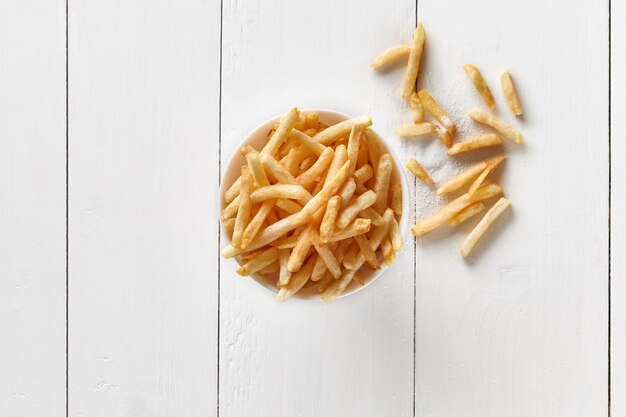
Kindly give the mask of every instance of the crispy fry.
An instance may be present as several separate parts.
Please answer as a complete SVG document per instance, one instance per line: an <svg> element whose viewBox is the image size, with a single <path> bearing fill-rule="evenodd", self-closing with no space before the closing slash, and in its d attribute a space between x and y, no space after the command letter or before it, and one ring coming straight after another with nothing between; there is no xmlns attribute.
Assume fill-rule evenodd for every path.
<svg viewBox="0 0 626 417"><path fill-rule="evenodd" d="M281 287L277 295L277 301L283 301L290 297L300 290L306 283L309 279L311 275L313 268L317 258L317 255L312 255L303 267L297 272L291 275L289 282L286 286Z"/></svg>
<svg viewBox="0 0 626 417"><path fill-rule="evenodd" d="M255 184L256 184L256 187L263 187L269 185L269 182L266 175L260 160L260 156L258 152L253 148L247 145L242 148L242 152L245 151L245 155L249 169Z"/></svg>
<svg viewBox="0 0 626 417"><path fill-rule="evenodd" d="M318 232L314 229L310 229L309 234L311 240L318 254L324 261L328 269L336 280L338 278L341 276L341 268L339 263L333 254L332 250L330 249L328 245L322 245L320 242Z"/></svg>
<svg viewBox="0 0 626 417"><path fill-rule="evenodd" d="M281 237L298 226L293 224L293 220L298 215L294 214L277 221L261 231L245 249L246 252L252 251L268 244ZM222 252L228 254L232 253L230 249L229 249ZM241 252L235 254L231 256L235 256ZM223 255L227 257L229 256Z"/></svg>
<svg viewBox="0 0 626 417"><path fill-rule="evenodd" d="M374 269L380 269L380 264L376 255L369 241L365 235L359 235L354 237L354 239L357 243L360 249L360 250L369 266Z"/></svg>
<svg viewBox="0 0 626 417"><path fill-rule="evenodd" d="M401 232L398 224L395 217L391 216L389 223L389 234L392 244L393 248L396 253L400 251L404 244Z"/></svg>
<svg viewBox="0 0 626 417"><path fill-rule="evenodd" d="M502 193L502 188L495 184L488 184L479 188L472 196L465 194L452 201L429 216L421 220L412 227L412 232L414 236L419 237L432 230L444 223L460 211L474 202L486 199Z"/></svg>
<svg viewBox="0 0 626 417"><path fill-rule="evenodd" d="M334 231L336 219L342 204L342 197L339 195L335 195L329 199L326 208L325 213L320 226L320 244L324 245L329 241Z"/></svg>
<svg viewBox="0 0 626 417"><path fill-rule="evenodd" d="M316 113L310 113L306 115L305 116L305 128L308 129L317 129L319 120L319 115Z"/></svg>
<svg viewBox="0 0 626 417"><path fill-rule="evenodd" d="M408 58L411 51L411 47L406 45L395 45L390 47L384 51L374 59L371 63L371 67L375 69L379 69L397 61Z"/></svg>
<svg viewBox="0 0 626 417"><path fill-rule="evenodd" d="M450 193L460 188L467 183L479 175L486 169L488 165L488 161L482 161L467 169L463 171L459 174L438 188L436 192L438 196L439 195Z"/></svg>
<svg viewBox="0 0 626 417"><path fill-rule="evenodd" d="M260 229L263 223L273 208L275 204L276 200L271 199L263 202L261 206L250 222L248 224L244 231L241 241L241 247L244 248L249 245Z"/></svg>
<svg viewBox="0 0 626 417"><path fill-rule="evenodd" d="M366 140L363 140L363 136L362 135L361 139L358 156L357 159L357 163L356 168L358 169L367 164L369 159L369 152L368 145Z"/></svg>
<svg viewBox="0 0 626 417"><path fill-rule="evenodd" d="M224 222L229 219L235 217L239 208L240 197L238 194L225 208L222 212L220 219L223 223Z"/></svg>
<svg viewBox="0 0 626 417"><path fill-rule="evenodd" d="M373 189L377 196L377 198L373 208L379 213L383 213L387 205L388 190L393 166L393 162L391 157L387 152L381 156L376 171L376 181Z"/></svg>
<svg viewBox="0 0 626 417"><path fill-rule="evenodd" d="M435 127L433 124L425 122L416 123L404 124L397 128L396 133L398 136L406 138L409 137L417 137L430 134L435 132Z"/></svg>
<svg viewBox="0 0 626 417"><path fill-rule="evenodd" d="M362 218L357 218L350 224L344 228L334 232L330 240L332 242L342 240L351 237L366 233L370 230L371 220Z"/></svg>
<svg viewBox="0 0 626 417"><path fill-rule="evenodd" d="M409 159L405 164L405 166L414 176L422 181L426 184L434 187L436 184L429 175L418 162L414 159Z"/></svg>
<svg viewBox="0 0 626 417"><path fill-rule="evenodd" d="M239 208L237 212L236 220L231 241L231 245L236 248L241 248L243 234L249 220L251 207L250 192L252 185L252 179L248 167L244 165L241 168L241 175L242 179L241 184L241 188L239 196Z"/></svg>
<svg viewBox="0 0 626 417"><path fill-rule="evenodd" d="M505 137L518 144L523 144L523 138L521 134L515 130L512 126L490 113L481 109L471 109L468 115L474 120L482 124L488 125L500 133Z"/></svg>
<svg viewBox="0 0 626 417"><path fill-rule="evenodd" d="M360 248L354 239L350 239L355 243L350 245L347 250L342 260L342 265L347 269L353 269L356 264L357 258L360 252Z"/></svg>
<svg viewBox="0 0 626 417"><path fill-rule="evenodd" d="M362 125L356 125L352 127L349 138L347 148L347 158L350 162L349 169L349 175L352 175L354 173L357 162L358 156L361 140L362 134L364 129Z"/></svg>
<svg viewBox="0 0 626 417"><path fill-rule="evenodd" d="M356 183L353 178L349 178L345 183L340 190L338 194L342 197L342 208L346 206L350 201L356 190Z"/></svg>
<svg viewBox="0 0 626 417"><path fill-rule="evenodd" d="M370 219L372 223L371 224L375 226L379 226L383 224L384 220L373 208L369 207L357 213L359 216L368 219Z"/></svg>
<svg viewBox="0 0 626 417"><path fill-rule="evenodd" d="M494 133L479 136L466 141L455 143L448 151L448 155L455 155L461 153L470 151L486 147L496 146L502 144L502 140L500 136Z"/></svg>
<svg viewBox="0 0 626 417"><path fill-rule="evenodd" d="M289 138L295 140L315 154L319 156L327 148L323 144L319 143L307 134L298 130L293 129L289 135Z"/></svg>
<svg viewBox="0 0 626 417"><path fill-rule="evenodd" d="M369 154L370 163L375 173L378 169L378 165L381 155L384 153L381 149L380 145L381 141L377 134L370 129L366 129L365 136ZM374 180L371 181L374 182Z"/></svg>
<svg viewBox="0 0 626 417"><path fill-rule="evenodd" d="M464 69L467 75L474 86L484 101L491 110L495 109L494 108L494 100L491 92L481 73L474 65L470 64L464 65Z"/></svg>
<svg viewBox="0 0 626 417"><path fill-rule="evenodd" d="M456 125L445 111L438 104L427 90L423 89L418 94L422 104L429 113L442 124L445 129L440 138L446 147L450 147L454 136L456 133Z"/></svg>
<svg viewBox="0 0 626 417"><path fill-rule="evenodd" d="M239 194L241 186L241 177L239 177L229 188L225 193L224 196L224 200L226 204L228 204L232 202Z"/></svg>
<svg viewBox="0 0 626 417"><path fill-rule="evenodd" d="M414 91L418 75L421 57L425 41L425 33L422 24L419 22L414 34L407 66L402 85L401 98L409 98Z"/></svg>
<svg viewBox="0 0 626 417"><path fill-rule="evenodd" d="M348 159L347 151L345 145L338 145L335 149L334 156L330 165L324 181L324 187L335 176L338 171L342 166ZM351 175L349 171L348 176Z"/></svg>
<svg viewBox="0 0 626 417"><path fill-rule="evenodd" d="M453 227L457 226L479 213L485 209L484 205L480 200L468 206L456 214L448 220L448 224Z"/></svg>
<svg viewBox="0 0 626 417"><path fill-rule="evenodd" d="M270 248L265 251L252 259L240 267L237 271L238 275L247 276L252 274L271 264L278 259L278 248Z"/></svg>
<svg viewBox="0 0 626 417"><path fill-rule="evenodd" d="M372 167L368 164L365 164L355 171L353 175L357 182L357 184L363 184L368 180L373 177L373 171Z"/></svg>
<svg viewBox="0 0 626 417"><path fill-rule="evenodd" d="M336 222L336 226L341 229L346 227L355 219L359 212L373 205L377 200L377 196L375 192L371 190L369 190L361 195L355 200L342 210L337 217Z"/></svg>
<svg viewBox="0 0 626 417"><path fill-rule="evenodd" d="M283 166L274 158L270 155L261 155L261 161L267 173L268 173L278 182L282 184L286 184L299 185L294 176Z"/></svg>
<svg viewBox="0 0 626 417"><path fill-rule="evenodd" d="M295 272L299 270L304 262L309 252L312 243L310 237L311 228L310 227L303 231L300 235L290 255L288 262L288 270L291 272Z"/></svg>
<svg viewBox="0 0 626 417"><path fill-rule="evenodd" d="M417 124L423 122L424 118L424 109L422 104L417 93L413 92L410 97L410 105L413 123Z"/></svg>
<svg viewBox="0 0 626 417"><path fill-rule="evenodd" d="M365 128L372 124L371 118L366 115L361 116L346 120L329 127L315 135L313 139L322 144L323 145L329 145L336 140L343 136L348 135L353 126L359 125Z"/></svg>
<svg viewBox="0 0 626 417"><path fill-rule="evenodd" d="M513 115L517 116L521 116L523 112L520 101L513 82L511 77L508 71L504 71L501 75L500 79L501 81L501 87L506 99L508 105Z"/></svg>
<svg viewBox="0 0 626 417"><path fill-rule="evenodd" d="M277 207L285 211L290 214L294 214L298 212L302 209L302 206L295 202L291 200L285 199L278 199L276 202L276 207Z"/></svg>
<svg viewBox="0 0 626 417"><path fill-rule="evenodd" d="M392 209L397 215L402 215L402 185L398 182L394 182L391 186L390 190L389 199L389 205Z"/></svg>
<svg viewBox="0 0 626 417"><path fill-rule="evenodd" d="M250 195L251 202L256 203L271 199L292 199L306 201L311 199L310 193L300 185L284 184L275 184L259 188Z"/></svg>
<svg viewBox="0 0 626 417"><path fill-rule="evenodd" d="M290 249L279 249L278 254L279 264L280 268L279 269L279 273L278 286L281 287L285 286L288 284L291 277L291 273L287 266L290 253Z"/></svg>
<svg viewBox="0 0 626 417"><path fill-rule="evenodd" d="M381 250L383 255L383 259L387 265L391 265L395 260L396 256L389 236L386 236L381 243Z"/></svg>
<svg viewBox="0 0 626 417"><path fill-rule="evenodd" d="M314 164L306 171L299 175L296 179L303 187L308 187L329 168L334 157L335 153L331 147L327 147Z"/></svg>
<svg viewBox="0 0 626 417"><path fill-rule="evenodd" d="M468 191L468 195L473 195L483 182L488 175L506 158L506 154L501 154L489 160L487 168L477 177L470 187Z"/></svg>
<svg viewBox="0 0 626 417"><path fill-rule="evenodd" d="M356 189L356 195L361 195L370 190L362 184L357 184Z"/></svg>
<svg viewBox="0 0 626 417"><path fill-rule="evenodd" d="M489 210L464 241L461 247L460 253L464 257L468 256L481 237L489 227L506 208L510 206L511 201L503 197L502 196Z"/></svg>
<svg viewBox="0 0 626 417"><path fill-rule="evenodd" d="M278 239L272 242L270 242L270 245L278 248L279 249L290 249L294 247L299 237L299 233L295 233L290 236L279 239Z"/></svg>
<svg viewBox="0 0 626 417"><path fill-rule="evenodd" d="M293 108L279 119L278 126L264 147L261 151L261 155L271 155L273 156L294 127L299 118L299 112L297 108Z"/></svg>

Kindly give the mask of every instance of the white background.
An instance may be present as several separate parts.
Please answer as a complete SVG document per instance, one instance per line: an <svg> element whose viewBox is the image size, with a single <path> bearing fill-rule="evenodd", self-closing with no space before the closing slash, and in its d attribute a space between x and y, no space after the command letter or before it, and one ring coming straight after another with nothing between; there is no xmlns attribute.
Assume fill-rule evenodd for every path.
<svg viewBox="0 0 626 417"><path fill-rule="evenodd" d="M345 1L135 0L4 0L0 2L0 416L184 416L590 416L626 416L626 117L626 4L618 1L526 1L522 2L430 0ZM523 147L507 146L509 158L498 174L513 207L468 261L458 256L458 246L471 224L456 233L437 231L406 247L390 270L377 282L357 294L332 303L276 302L271 294L251 280L237 276L233 260L220 260L216 197L223 165L247 132L266 119L293 107L325 107L352 114L367 113L402 158L416 157L439 183L457 170L437 141L401 141L392 132L410 116L398 93L403 71L397 68L382 75L369 70L369 60L389 45L409 42L418 17L427 29L427 44L420 79L464 127L467 109L482 105L462 71L463 63L476 63L493 89L500 114L511 120L499 90L498 74L507 67L515 77L526 113L519 125L527 140ZM415 216L426 215L440 203L421 182L412 186Z"/></svg>

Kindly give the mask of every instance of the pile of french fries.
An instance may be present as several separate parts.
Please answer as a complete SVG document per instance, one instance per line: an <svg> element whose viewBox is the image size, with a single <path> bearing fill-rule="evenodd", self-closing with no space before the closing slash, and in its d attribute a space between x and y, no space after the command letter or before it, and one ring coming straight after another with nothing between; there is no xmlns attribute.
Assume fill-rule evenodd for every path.
<svg viewBox="0 0 626 417"><path fill-rule="evenodd" d="M402 210L402 186L393 175L393 160L369 126L373 123L368 116L361 116L329 126L322 124L317 113L302 114L294 107L283 116L269 133L266 144L259 150L247 145L240 149L247 162L241 168L241 175L224 194L225 207L220 219L230 237L230 243L221 253L226 258L236 257L241 265L237 272L244 276L256 273L276 278L277 299L284 301L305 287L316 286L323 300L330 301L340 295L352 281L364 286L368 269L381 269L381 260L390 265L404 244L398 223Z"/></svg>
<svg viewBox="0 0 626 417"><path fill-rule="evenodd" d="M390 47L372 61L371 66L377 70L404 59L408 60L401 88L401 98L409 100L412 117L412 122L399 127L396 133L402 138L417 137L435 134L448 149L448 155L455 155L487 147L493 147L503 145L502 136L517 144L523 144L523 136L508 123L487 110L481 109L471 109L468 116L473 120L496 131L453 144L457 131L457 126L448 113L443 109L426 89L416 90L420 62L426 39L424 28L420 22L416 28L411 45L398 45ZM457 193L467 187L467 191L427 217L418 221L412 228L412 232L417 238L446 223L454 227L475 216L486 209L485 200L501 195L504 190L497 184L484 184L489 174L495 170L506 157L504 152L495 157L475 164L438 187L435 182L422 166L414 159L407 160L405 167L416 177L428 185L436 188L437 195L447 195ZM487 212L462 243L460 252L463 257L467 257L488 228L512 202L502 196ZM488 108L494 111L495 105L493 96L484 78L476 66L468 64L463 67L471 82ZM509 71L501 73L501 88L511 113L515 116L522 116L523 110ZM426 115L430 115L431 122L425 120Z"/></svg>

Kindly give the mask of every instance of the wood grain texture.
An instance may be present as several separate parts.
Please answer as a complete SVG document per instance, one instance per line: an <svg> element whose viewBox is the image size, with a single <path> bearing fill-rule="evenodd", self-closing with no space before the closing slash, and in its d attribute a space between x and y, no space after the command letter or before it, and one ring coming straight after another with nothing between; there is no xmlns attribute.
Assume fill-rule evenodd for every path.
<svg viewBox="0 0 626 417"><path fill-rule="evenodd" d="M251 280L236 276L234 260L221 260L220 395L220 416L348 416L413 415L413 251L410 242L390 270L378 281L359 293L327 304L289 300L283 304L276 302L274 295ZM389 45L409 40L414 27L415 3L405 0L361 3L358 7L340 2L245 2L226 0L223 12L223 52L222 157L225 162L246 134L259 123L296 105L302 108L323 107L355 115L367 113L373 117L375 127L403 157L408 154L393 132L403 120L410 120L409 111L399 98L401 71L397 70L383 76L369 69L370 60Z"/></svg>
<svg viewBox="0 0 626 417"><path fill-rule="evenodd" d="M499 73L508 67L516 83L525 111L524 119L515 121L526 137L522 147L507 144L509 158L499 172L513 207L465 262L457 253L463 235L440 231L419 240L417 262L417 415L458 416L607 415L607 320L608 104L607 2L581 2L570 8L562 2L501 2L493 0L466 2L419 0L418 15L427 32L426 61L422 77L453 116L464 120L461 131L472 127L465 119L468 108L483 106L463 72L462 64L473 63L480 69L495 95L497 112L508 120L512 119L498 86ZM479 219L475 219L461 229L466 234ZM461 99L473 94L473 100ZM583 58L585 65L575 65Z"/></svg>
<svg viewBox="0 0 626 417"><path fill-rule="evenodd" d="M626 164L626 121L624 117L626 110L626 3L618 1L611 1L611 85L612 89L611 98L611 184L612 188L611 199L611 314L611 416L626 416Z"/></svg>
<svg viewBox="0 0 626 417"><path fill-rule="evenodd" d="M65 129L65 1L9 0L0 3L0 417L43 416L55 417L65 416Z"/></svg>
<svg viewBox="0 0 626 417"><path fill-rule="evenodd" d="M217 222L219 78L219 2L201 0L169 1L116 1L70 1L70 129L69 344L69 415L74 416L206 416L216 414L216 382Z"/></svg>

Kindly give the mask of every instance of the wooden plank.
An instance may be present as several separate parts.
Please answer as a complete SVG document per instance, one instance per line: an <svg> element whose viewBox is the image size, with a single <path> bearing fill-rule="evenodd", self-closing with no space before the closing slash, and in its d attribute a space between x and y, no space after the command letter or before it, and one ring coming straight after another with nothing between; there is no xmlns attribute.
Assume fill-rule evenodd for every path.
<svg viewBox="0 0 626 417"><path fill-rule="evenodd" d="M70 2L70 163L69 390L70 415L108 416L112 415L203 416L216 414L217 250L216 234L218 170L219 59L220 3L197 0L173 1L113 1Z"/></svg>
<svg viewBox="0 0 626 417"><path fill-rule="evenodd" d="M0 415L7 416L47 415L52 417L65 416L65 146L65 1L8 0L0 4L0 196L0 405Z"/></svg>
<svg viewBox="0 0 626 417"><path fill-rule="evenodd" d="M611 299L610 303L611 325L611 379L610 383L611 399L611 415L615 416L626 415L626 397L622 394L626 392L626 285L624 278L626 274L626 168L623 163L626 159L626 121L623 116L626 112L626 29L624 25L626 17L626 3L612 0L611 5L611 117L611 225L610 229L611 237Z"/></svg>
<svg viewBox="0 0 626 417"><path fill-rule="evenodd" d="M513 121L524 132L526 143L521 147L508 143L509 158L500 173L506 193L513 202L513 208L496 226L466 262L457 254L460 243L477 219L457 234L439 231L418 241L417 261L417 414L445 416L607 415L607 318L608 104L607 3L576 2L568 5L565 17L562 3L533 0L522 2L501 2L494 0L471 2L419 0L418 17L425 25L428 41L423 78L454 117L463 120L461 131L471 131L465 114L470 107L483 106L461 67L468 62L479 66L495 95L497 113L512 121L499 87L499 72L508 67L516 81L525 110L524 120ZM439 181L454 169L444 168L434 175ZM442 154L438 164L451 165ZM431 212L434 208L424 207L421 213Z"/></svg>
<svg viewBox="0 0 626 417"><path fill-rule="evenodd" d="M289 300L282 305L275 300L274 295L251 280L236 276L234 260L221 260L220 395L220 416L267 415L353 415L368 416L413 414L413 251L410 242L390 270L370 287L357 294L329 303ZM370 59L391 44L409 41L415 22L415 3L407 0L361 3L357 6L327 0L319 2L224 2L222 140L222 160L226 161L246 134L263 121L296 105L301 108L323 107L353 114L370 113L376 127L403 157L409 156L392 131L410 115L398 95L403 71L397 70L385 75L376 74L369 67Z"/></svg>

